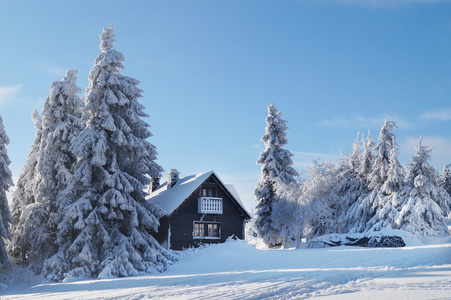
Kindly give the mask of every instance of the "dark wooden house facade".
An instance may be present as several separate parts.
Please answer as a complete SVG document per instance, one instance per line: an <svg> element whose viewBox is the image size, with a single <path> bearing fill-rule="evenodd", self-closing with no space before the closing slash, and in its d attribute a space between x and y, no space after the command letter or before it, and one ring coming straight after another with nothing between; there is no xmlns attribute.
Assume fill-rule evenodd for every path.
<svg viewBox="0 0 451 300"><path fill-rule="evenodd" d="M225 242L228 237L234 236L240 239L244 239L244 229L245 223L251 217L244 207L233 185L225 185L213 171L201 174L178 178L177 170L171 170L168 174L168 181L154 188L149 197L148 201L159 206L164 210L165 214L160 220L159 231L153 235L164 248L175 250L180 250L192 247L196 247L202 244L221 243Z"/></svg>

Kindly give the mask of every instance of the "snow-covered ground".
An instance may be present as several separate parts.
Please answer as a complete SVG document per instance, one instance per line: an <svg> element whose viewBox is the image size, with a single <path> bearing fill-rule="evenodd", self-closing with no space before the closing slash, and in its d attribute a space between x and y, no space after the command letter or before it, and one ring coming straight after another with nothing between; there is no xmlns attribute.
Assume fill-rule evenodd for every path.
<svg viewBox="0 0 451 300"><path fill-rule="evenodd" d="M27 276L20 282L0 292L0 299L145 299L153 298L160 299L272 299L300 299L321 296L325 299L416 299L451 299L451 242L448 238L444 243L433 245L409 245L403 248L373 248L341 247L314 249L263 250L244 241L233 241L223 244L182 252L182 260L163 273L146 276L104 280L90 280L65 283L42 283L42 277Z"/></svg>

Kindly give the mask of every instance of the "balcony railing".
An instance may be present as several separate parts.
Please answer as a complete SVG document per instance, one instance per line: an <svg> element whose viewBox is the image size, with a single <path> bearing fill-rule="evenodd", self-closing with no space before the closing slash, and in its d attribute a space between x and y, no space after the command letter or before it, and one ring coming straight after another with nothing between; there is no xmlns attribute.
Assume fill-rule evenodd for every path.
<svg viewBox="0 0 451 300"><path fill-rule="evenodd" d="M223 203L222 198L210 197L200 197L198 201L198 212L204 214L222 214L223 212Z"/></svg>

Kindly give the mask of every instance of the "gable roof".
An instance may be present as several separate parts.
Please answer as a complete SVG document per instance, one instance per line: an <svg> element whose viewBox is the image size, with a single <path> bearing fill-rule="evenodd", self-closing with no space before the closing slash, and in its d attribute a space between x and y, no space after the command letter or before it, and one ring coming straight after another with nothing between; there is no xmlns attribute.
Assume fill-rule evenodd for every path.
<svg viewBox="0 0 451 300"><path fill-rule="evenodd" d="M210 171L203 173L184 177L177 180L176 184L169 189L167 189L167 182L160 185L148 196L147 201L160 207L165 211L168 216L172 214L195 190L213 174L235 200L245 213L250 217L249 213L245 208L236 190L232 184L224 184L214 171Z"/></svg>

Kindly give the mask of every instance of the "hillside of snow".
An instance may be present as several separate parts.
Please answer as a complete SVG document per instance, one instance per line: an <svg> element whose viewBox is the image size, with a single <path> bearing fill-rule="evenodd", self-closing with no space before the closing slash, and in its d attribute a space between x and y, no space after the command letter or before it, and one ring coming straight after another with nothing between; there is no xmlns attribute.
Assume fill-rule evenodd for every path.
<svg viewBox="0 0 451 300"><path fill-rule="evenodd" d="M296 249L272 250L262 249L245 241L236 241L180 252L181 261L171 266L166 272L146 276L97 280L90 280L61 283L43 283L42 277L22 275L21 283L13 285L0 292L1 299L147 299L151 298L164 299L263 299L300 299L321 296L325 299L338 299L344 296L348 299L433 299L451 299L451 242L449 238L436 245L420 245L411 243L402 248L364 248L344 246L318 249Z"/></svg>

